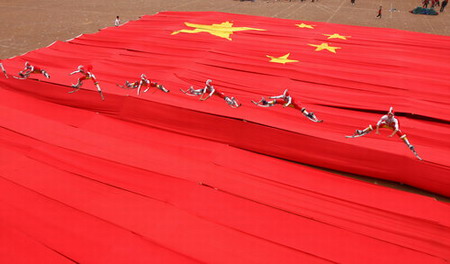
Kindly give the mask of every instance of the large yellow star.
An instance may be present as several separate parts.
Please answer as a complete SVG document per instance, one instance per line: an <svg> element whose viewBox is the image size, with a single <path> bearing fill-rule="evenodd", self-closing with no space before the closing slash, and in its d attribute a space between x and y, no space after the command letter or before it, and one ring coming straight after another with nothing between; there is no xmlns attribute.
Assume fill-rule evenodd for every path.
<svg viewBox="0 0 450 264"><path fill-rule="evenodd" d="M194 24L186 22L185 23L186 26L194 28L196 28L192 30L186 29L184 29L172 32L171 35L174 35L180 33L195 33L206 32L218 37L225 38L229 40L231 40L230 35L234 33L236 31L253 30L262 31L266 31L263 29L252 28L246 27L233 27L233 23L227 21L220 24L205 25L201 24Z"/></svg>
<svg viewBox="0 0 450 264"><path fill-rule="evenodd" d="M315 51L327 50L333 53L336 53L336 49L342 49L339 47L332 47L327 44L327 43L323 43L319 45L309 44L307 45L311 46L316 47Z"/></svg>
<svg viewBox="0 0 450 264"><path fill-rule="evenodd" d="M265 55L271 59L270 62L279 63L286 64L284 63L298 62L298 60L292 60L288 59L288 58L290 54L291 53L289 53L285 55L280 57L274 57L269 55Z"/></svg>
<svg viewBox="0 0 450 264"><path fill-rule="evenodd" d="M301 24L297 24L295 25L301 28L305 28L314 29L314 25L310 25L302 23Z"/></svg>
<svg viewBox="0 0 450 264"><path fill-rule="evenodd" d="M336 33L332 34L322 34L329 37L326 39L342 39L346 40L348 38L352 36L343 36Z"/></svg>

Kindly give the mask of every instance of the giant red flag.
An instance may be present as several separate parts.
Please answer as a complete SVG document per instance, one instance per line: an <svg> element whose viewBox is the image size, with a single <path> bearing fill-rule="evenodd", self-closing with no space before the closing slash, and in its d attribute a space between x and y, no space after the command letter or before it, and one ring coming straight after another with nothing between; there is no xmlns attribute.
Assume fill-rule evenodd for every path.
<svg viewBox="0 0 450 264"><path fill-rule="evenodd" d="M2 244L12 241L17 247L1 246L0 263L16 259L28 264L34 254L45 262L140 263L300 263L445 263L449 258L449 206L431 199L367 184L299 164L308 164L335 170L396 181L450 196L449 151L449 77L440 73L448 70L450 38L411 32L210 12L202 13L164 12L90 35L85 35L4 61L6 72L17 76L25 61L44 69L51 75L50 79L34 73L26 80L0 77L1 139L0 187ZM350 139L345 136L376 122L391 106L395 108L402 129L424 160L418 160L400 139L386 137L391 131ZM282 93L286 88L301 107L315 112L324 123L312 123L297 109L279 106L264 108L253 105L250 101ZM232 108L219 96L203 101L180 92L189 88L202 88L208 78L218 90L242 103L240 108ZM153 82L161 83L171 92L165 93L153 86L145 93L117 87L127 81L136 81L143 72ZM85 79L80 91L72 92L79 76L69 75L79 65L89 65L105 97L102 102L94 82ZM22 251L30 252L30 257L17 255Z"/></svg>

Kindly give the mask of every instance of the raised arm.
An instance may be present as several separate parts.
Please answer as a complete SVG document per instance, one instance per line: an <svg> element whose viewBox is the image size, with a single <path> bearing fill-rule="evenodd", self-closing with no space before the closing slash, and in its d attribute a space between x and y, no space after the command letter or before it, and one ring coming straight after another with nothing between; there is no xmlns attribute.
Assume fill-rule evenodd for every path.
<svg viewBox="0 0 450 264"><path fill-rule="evenodd" d="M393 137L399 130L399 124L397 119L395 117L394 120L394 129L392 134L390 135L389 136L389 137Z"/></svg>
<svg viewBox="0 0 450 264"><path fill-rule="evenodd" d="M387 120L387 117L385 114L384 117L383 115L377 123L376 126L376 134L379 134L379 128L382 123L385 122L386 118Z"/></svg>
<svg viewBox="0 0 450 264"><path fill-rule="evenodd" d="M142 86L145 82L144 78L143 80L142 78L139 82L137 89L137 95L139 95L140 94L140 90Z"/></svg>
<svg viewBox="0 0 450 264"><path fill-rule="evenodd" d="M202 90L204 91L200 99L202 101L206 100L211 97L214 93L215 92L215 88L211 85L207 84L205 88ZM208 90L210 91L208 95L204 98L203 99L203 94L207 92Z"/></svg>
<svg viewBox="0 0 450 264"><path fill-rule="evenodd" d="M286 103L282 106L287 107L292 103L292 97L289 96L285 97L285 99Z"/></svg>

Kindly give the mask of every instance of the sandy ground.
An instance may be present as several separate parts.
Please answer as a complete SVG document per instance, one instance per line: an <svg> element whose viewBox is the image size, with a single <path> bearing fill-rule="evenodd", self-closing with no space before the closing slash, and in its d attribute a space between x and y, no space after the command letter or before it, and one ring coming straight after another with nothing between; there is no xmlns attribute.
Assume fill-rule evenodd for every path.
<svg viewBox="0 0 450 264"><path fill-rule="evenodd" d="M149 15L164 11L217 11L262 16L308 21L315 21L364 26L391 28L450 36L450 6L446 11L437 16L414 15L408 12L418 6L421 1L413 0L356 0L356 4L352 6L349 0L320 0L313 2L306 0L302 2L298 0L256 0L255 2L234 0L79 0L75 1L61 0L0 0L0 59L4 59L19 55L48 45L57 40L66 40L85 33L94 33L101 28L113 26L115 17L119 15L122 21L136 20L143 15ZM405 186L381 180L377 180L365 177L351 176L365 181L435 197L437 199L450 202L450 199ZM376 18L379 5L383 5L383 16L380 20Z"/></svg>

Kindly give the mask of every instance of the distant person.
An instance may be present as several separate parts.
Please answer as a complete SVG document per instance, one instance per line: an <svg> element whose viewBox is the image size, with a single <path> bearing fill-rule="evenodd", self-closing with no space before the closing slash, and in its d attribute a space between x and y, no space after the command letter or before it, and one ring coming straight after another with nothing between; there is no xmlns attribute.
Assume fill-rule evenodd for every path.
<svg viewBox="0 0 450 264"><path fill-rule="evenodd" d="M440 6L440 4L439 0L432 0L432 8Z"/></svg>
<svg viewBox="0 0 450 264"><path fill-rule="evenodd" d="M431 0L431 8L434 8L436 4L436 0Z"/></svg>
<svg viewBox="0 0 450 264"><path fill-rule="evenodd" d="M354 5L355 5L355 0L351 0L351 4Z"/></svg>
<svg viewBox="0 0 450 264"><path fill-rule="evenodd" d="M114 23L116 27L120 25L120 19L118 15L115 20L115 23Z"/></svg>
<svg viewBox="0 0 450 264"><path fill-rule="evenodd" d="M422 4L423 2L423 8L428 8L429 0L423 0Z"/></svg>
<svg viewBox="0 0 450 264"><path fill-rule="evenodd" d="M382 14L382 6L380 6L378 11L377 18L380 18L381 20Z"/></svg>
<svg viewBox="0 0 450 264"><path fill-rule="evenodd" d="M443 0L441 5L440 12L444 12L444 10L447 4L448 4L448 0Z"/></svg>

